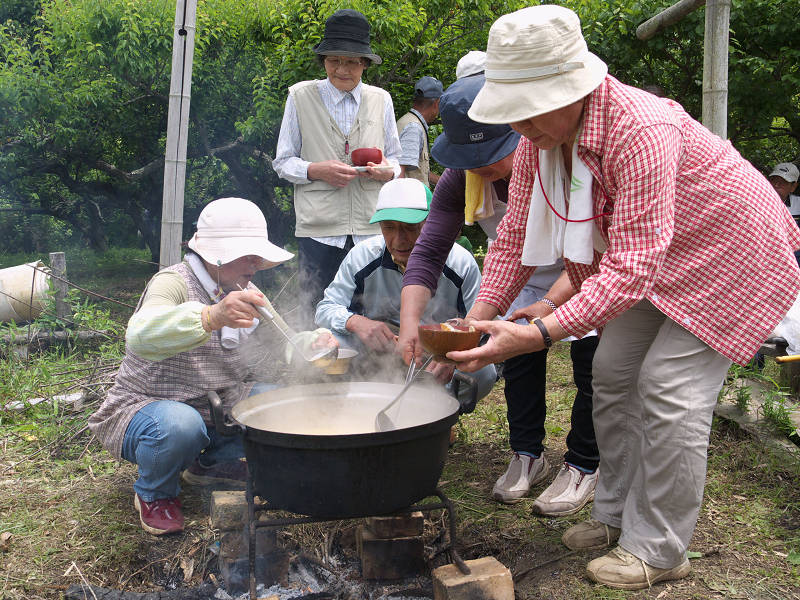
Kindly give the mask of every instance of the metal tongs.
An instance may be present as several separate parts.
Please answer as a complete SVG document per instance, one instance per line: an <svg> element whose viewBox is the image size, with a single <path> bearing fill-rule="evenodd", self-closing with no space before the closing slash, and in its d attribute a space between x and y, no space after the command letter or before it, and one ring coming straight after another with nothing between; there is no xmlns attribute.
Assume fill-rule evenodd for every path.
<svg viewBox="0 0 800 600"><path fill-rule="evenodd" d="M275 317L266 307L253 304L257 311L262 317L271 322L302 357L306 362L313 362L321 359L330 358L336 359L338 353L338 347L332 347L324 348L310 355L305 352L280 325L275 319ZM252 282L251 281L248 288L263 294ZM241 291L246 291L242 286L237 284Z"/></svg>
<svg viewBox="0 0 800 600"><path fill-rule="evenodd" d="M386 413L405 393L409 389L420 373L424 372L426 368L433 358L432 354L426 360L420 368L416 369L416 361L412 356L406 376L404 387L400 391L382 410L377 413L375 420L375 428L377 432L397 429L394 423Z"/></svg>

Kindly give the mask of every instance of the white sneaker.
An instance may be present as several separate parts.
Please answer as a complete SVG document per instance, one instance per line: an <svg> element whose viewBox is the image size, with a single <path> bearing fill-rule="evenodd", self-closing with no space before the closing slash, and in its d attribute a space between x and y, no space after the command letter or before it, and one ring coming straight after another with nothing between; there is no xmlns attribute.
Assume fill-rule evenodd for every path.
<svg viewBox="0 0 800 600"><path fill-rule="evenodd" d="M530 487L546 478L549 470L549 465L546 460L543 453L537 458L515 452L504 474L498 479L493 488L492 493L493 499L506 504L513 504L522 500L528 493Z"/></svg>
<svg viewBox="0 0 800 600"><path fill-rule="evenodd" d="M565 462L562 468L552 482L533 503L533 511L542 515L555 516L564 516L576 513L593 500L598 474L597 470L593 473L585 473L573 466Z"/></svg>

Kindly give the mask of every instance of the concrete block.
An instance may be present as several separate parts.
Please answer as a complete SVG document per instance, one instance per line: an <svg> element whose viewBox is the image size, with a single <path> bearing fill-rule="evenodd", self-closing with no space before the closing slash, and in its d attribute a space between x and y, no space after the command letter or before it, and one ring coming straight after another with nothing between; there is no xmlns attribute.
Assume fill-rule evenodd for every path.
<svg viewBox="0 0 800 600"><path fill-rule="evenodd" d="M362 567L362 578L367 579L398 579L419 574L425 570L424 547L422 536L400 537L385 539L378 538L366 526L360 526L357 532L357 545Z"/></svg>
<svg viewBox="0 0 800 600"><path fill-rule="evenodd" d="M238 594L249 589L248 536L243 528L241 531L224 533L220 540L220 550L219 559L220 571L229 592ZM288 581L289 555L277 545L277 530L269 528L256 529L256 581L264 584L268 587L277 583L285 587Z"/></svg>
<svg viewBox="0 0 800 600"><path fill-rule="evenodd" d="M243 530L235 532L226 532L222 534L220 541L220 554L221 558L240 558L248 556L248 541L249 535ZM256 530L256 554L272 552L279 549L277 541L277 530L262 528Z"/></svg>
<svg viewBox="0 0 800 600"><path fill-rule="evenodd" d="M471 570L471 574L463 575L456 565L452 564L437 568L432 572L434 591L434 600L514 600L515 596L511 571L493 557L484 557L477 559L465 561Z"/></svg>
<svg viewBox="0 0 800 600"><path fill-rule="evenodd" d="M366 519L366 525L374 535L378 538L386 539L398 537L409 537L422 535L424 524L424 517L421 511L417 511L409 514L390 516L370 517Z"/></svg>
<svg viewBox="0 0 800 600"><path fill-rule="evenodd" d="M283 587L288 586L289 554L282 551L276 551L256 556L255 570L257 583L262 583L267 587L277 584ZM232 594L239 594L249 589L249 566L247 557L228 560L220 560L220 572L225 583L225 590Z"/></svg>
<svg viewBox="0 0 800 600"><path fill-rule="evenodd" d="M213 491L211 495L210 518L211 526L216 529L224 529L230 527L237 527L244 526L247 520L247 503L244 491Z"/></svg>

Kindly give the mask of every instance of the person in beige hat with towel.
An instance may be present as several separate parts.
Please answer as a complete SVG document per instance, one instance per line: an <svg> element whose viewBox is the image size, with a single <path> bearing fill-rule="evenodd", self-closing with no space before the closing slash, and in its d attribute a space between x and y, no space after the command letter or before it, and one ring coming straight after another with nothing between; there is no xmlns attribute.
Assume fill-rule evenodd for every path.
<svg viewBox="0 0 800 600"><path fill-rule="evenodd" d="M144 530L157 536L184 530L184 519L180 498L180 480L193 485L222 485L243 487L247 474L241 436L221 436L212 425L207 396L208 391L220 391L226 408L245 396L275 387L278 378L252 377L250 358L245 348L249 338L255 338L274 355L284 350L284 338L269 324L258 327L256 305L267 307L285 330L286 325L263 294L248 285L256 271L271 268L291 259L294 255L269 242L264 214L253 202L239 198L224 198L210 202L201 213L184 262L163 269L150 280L127 327L125 356L106 399L89 419L88 426L109 453L138 465L138 477L134 485L134 503ZM296 334L295 341L313 348L338 345L328 329Z"/></svg>
<svg viewBox="0 0 800 600"><path fill-rule="evenodd" d="M516 152L506 215L485 261L481 291L466 320L491 336L487 344L474 350L448 353L463 371L550 346L554 340L603 328L593 365L593 419L601 457L591 519L566 530L562 541L573 550L614 549L586 565L589 578L613 588L636 589L689 575L691 568L686 555L702 501L710 429L716 398L732 361L745 365L799 296L800 272L792 252L800 246L800 231L767 180L729 144L698 124L675 102L623 84L608 74L606 64L587 49L577 15L564 7L541 5L503 16L492 25L488 39L485 81L468 114L475 122L508 123L524 136ZM489 320L504 312L537 266L562 258L577 294L531 327Z"/></svg>

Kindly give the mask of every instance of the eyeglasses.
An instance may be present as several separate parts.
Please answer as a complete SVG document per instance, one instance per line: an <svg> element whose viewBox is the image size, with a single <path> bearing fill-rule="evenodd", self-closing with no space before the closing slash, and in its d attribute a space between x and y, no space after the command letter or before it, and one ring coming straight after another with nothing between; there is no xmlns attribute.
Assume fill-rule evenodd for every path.
<svg viewBox="0 0 800 600"><path fill-rule="evenodd" d="M349 59L326 56L325 59L326 64L333 68L343 68L347 70L354 70L360 67L365 67L363 59L357 58Z"/></svg>

